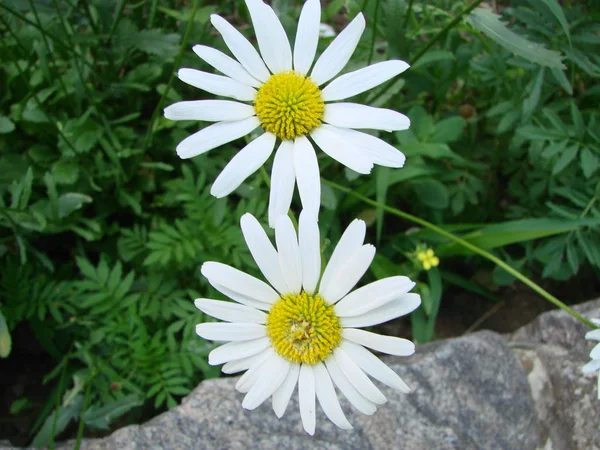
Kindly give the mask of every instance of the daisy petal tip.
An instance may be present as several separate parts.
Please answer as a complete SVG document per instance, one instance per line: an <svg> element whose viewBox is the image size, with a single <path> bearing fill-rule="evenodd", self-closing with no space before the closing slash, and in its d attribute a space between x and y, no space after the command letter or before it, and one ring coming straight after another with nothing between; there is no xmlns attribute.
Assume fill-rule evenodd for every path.
<svg viewBox="0 0 600 450"><path fill-rule="evenodd" d="M215 189L214 184L213 185L211 188L210 193L214 198L220 199L226 196L227 194L222 192L218 189Z"/></svg>

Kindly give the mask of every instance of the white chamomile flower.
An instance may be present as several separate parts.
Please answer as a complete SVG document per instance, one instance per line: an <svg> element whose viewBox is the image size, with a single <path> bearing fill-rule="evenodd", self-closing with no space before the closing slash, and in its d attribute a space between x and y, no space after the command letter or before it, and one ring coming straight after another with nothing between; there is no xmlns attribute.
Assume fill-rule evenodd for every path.
<svg viewBox="0 0 600 450"><path fill-rule="evenodd" d="M594 346L590 353L591 361L584 365L582 369L583 373L587 374L600 371L600 342ZM596 341L600 341L600 329L596 329L586 333L585 338L591 340ZM600 327L600 319L591 318L591 320L595 325ZM600 372L598 374L598 399L600 399Z"/></svg>
<svg viewBox="0 0 600 450"><path fill-rule="evenodd" d="M415 346L410 340L377 334L359 329L382 323L410 313L421 304L419 294L409 293L416 283L403 276L395 276L376 281L350 292L371 264L376 250L372 245L363 245L366 229L365 222L354 220L343 234L321 276L320 236L316 218L306 210L300 214L298 236L289 217L281 216L277 219L275 229L276 250L257 220L248 213L241 218L242 231L253 258L270 285L227 265L215 262L205 262L201 271L213 287L238 303L197 298L195 305L205 313L229 323L204 323L197 325L196 333L204 339L227 342L209 353L209 365L224 364L222 371L229 374L246 371L236 384L236 390L246 394L241 406L252 411L271 396L274 413L282 418L297 384L301 419L306 432L314 435L316 423L316 399L330 421L341 428L352 428L341 409L335 387L362 413L370 415L387 400L369 376L403 393L408 393L410 389L399 376L366 348L393 355L406 356L414 354Z"/></svg>
<svg viewBox="0 0 600 450"><path fill-rule="evenodd" d="M219 199L231 193L249 176L262 166L273 152L277 139L281 141L273 162L269 207L269 224L273 227L277 217L289 210L296 181L303 207L318 218L321 194L320 173L313 142L331 157L358 173L369 174L374 164L397 168L403 166L406 157L398 150L379 138L354 129L372 129L390 131L408 129L410 120L396 111L340 101L369 90L405 71L410 66L403 61L395 60L380 62L335 78L346 65L354 51L365 28L365 19L360 13L331 43L313 65L320 31L321 6L319 0L307 0L301 12L293 52L285 31L272 8L259 0L246 0L256 34L261 56L246 38L223 18L217 15L211 15L211 22L219 32L236 60L211 47L196 45L193 49L198 56L225 76L212 74L189 68L180 69L178 75L181 81L213 94L238 100L203 100L178 102L164 109L165 117L174 120L196 120L216 122L181 141L176 150L180 158L191 158L246 135L261 126L264 132L235 155L217 178L210 191Z"/></svg>

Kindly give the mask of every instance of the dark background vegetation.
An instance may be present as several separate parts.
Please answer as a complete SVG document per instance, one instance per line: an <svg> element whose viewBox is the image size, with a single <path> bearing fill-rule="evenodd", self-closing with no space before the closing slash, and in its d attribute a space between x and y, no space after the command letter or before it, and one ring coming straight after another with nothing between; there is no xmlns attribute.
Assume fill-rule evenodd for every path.
<svg viewBox="0 0 600 450"><path fill-rule="evenodd" d="M0 108L0 357L0 436L17 444L46 445L56 437L99 435L117 426L140 421L174 405L203 379L218 376L219 369L207 365L207 355L214 345L195 336L194 326L207 318L193 306L193 297L219 297L198 273L203 260L218 260L258 275L238 229L240 215L249 211L265 223L268 188L259 172L227 198L218 201L208 194L213 179L244 142L238 141L191 160L180 161L174 151L176 144L203 124L164 120L161 108L178 100L207 98L207 93L188 87L172 76L179 66L211 70L190 51L195 42L226 49L209 22L209 14L219 12L250 38L254 37L243 1L219 2L183 0L1 0L0 5ZM376 168L370 176L359 176L320 154L322 178L437 224L494 254L569 304L597 295L600 263L600 133L598 105L600 101L600 13L596 2L544 0L483 3L471 11L463 1L335 0L324 4L322 21L339 30L362 9L367 17L367 29L346 71L392 57L410 61L413 66L398 79L360 97L359 101L408 113L413 123L409 131L380 135L408 155L404 169ZM334 242L354 216L367 220L370 241L378 246L378 256L364 281L401 273L418 280L424 305L407 321L385 325L393 332L423 342L483 326L508 332L550 305L494 264L435 234L324 183L320 225L325 242ZM294 37L301 1L273 0L273 4L289 35ZM440 266L425 272L414 255L418 248L432 247L441 260ZM320 40L321 52L331 39Z"/></svg>

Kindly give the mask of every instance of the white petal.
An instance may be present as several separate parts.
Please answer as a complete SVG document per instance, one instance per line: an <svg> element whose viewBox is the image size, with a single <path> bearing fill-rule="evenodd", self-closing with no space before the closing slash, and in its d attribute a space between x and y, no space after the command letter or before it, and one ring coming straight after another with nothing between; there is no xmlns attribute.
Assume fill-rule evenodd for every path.
<svg viewBox="0 0 600 450"><path fill-rule="evenodd" d="M286 294L292 293L297 294L300 292L302 284L302 265L296 232L290 218L286 215L280 215L276 221L275 234L278 253L279 264L289 290Z"/></svg>
<svg viewBox="0 0 600 450"><path fill-rule="evenodd" d="M366 133L350 129L344 128L333 127L338 138L345 146L351 146L356 148L363 152L373 163L387 167L398 168L403 167L406 159L404 154L396 148L381 139Z"/></svg>
<svg viewBox="0 0 600 450"><path fill-rule="evenodd" d="M344 142L345 145L340 145L341 136L338 132L339 129L326 124L323 124L309 133L320 148L328 155L342 164L355 171L362 174L369 174L373 166L373 162L364 151L357 147Z"/></svg>
<svg viewBox="0 0 600 450"><path fill-rule="evenodd" d="M408 129L410 125L410 119L406 116L398 112L389 109L379 108L353 103L332 103L325 106L323 121L335 126L344 128L373 129L389 131L404 130Z"/></svg>
<svg viewBox="0 0 600 450"><path fill-rule="evenodd" d="M337 363L335 357L331 357L325 360L325 364L332 379L335 384L342 393L355 408L364 414L371 415L375 413L377 408L375 404L363 396L346 377Z"/></svg>
<svg viewBox="0 0 600 450"><path fill-rule="evenodd" d="M272 397L272 406L275 413L278 418L282 418L284 414L298 381L300 369L300 364L292 363L289 371L284 381L274 393Z"/></svg>
<svg viewBox="0 0 600 450"><path fill-rule="evenodd" d="M596 326L600 327L600 319L596 318L592 318L590 319Z"/></svg>
<svg viewBox="0 0 600 450"><path fill-rule="evenodd" d="M240 223L243 235L250 252L259 268L271 285L281 293L289 292L289 290L280 267L278 254L261 225L255 217L248 213L242 216Z"/></svg>
<svg viewBox="0 0 600 450"><path fill-rule="evenodd" d="M246 4L249 10L252 20L261 54L264 61L273 74L292 70L292 54L289 40L283 27L272 8L264 3L260 0L246 0Z"/></svg>
<svg viewBox="0 0 600 450"><path fill-rule="evenodd" d="M195 300L195 306L206 314L221 320L229 322L252 323L265 324L267 316L265 313L254 308L236 303L200 298Z"/></svg>
<svg viewBox="0 0 600 450"><path fill-rule="evenodd" d="M362 247L366 233L366 225L364 221L355 219L347 228L342 235L332 254L330 259L324 271L321 281L321 288L330 284L338 271L351 256Z"/></svg>
<svg viewBox="0 0 600 450"><path fill-rule="evenodd" d="M259 301L249 296L231 289L221 284L209 280L209 283L217 290L229 298L234 300L239 303L246 305L259 310L267 311L271 309L271 304Z"/></svg>
<svg viewBox="0 0 600 450"><path fill-rule="evenodd" d="M596 360L592 360L585 364L582 368L582 373L587 374L592 373L598 371L600 368L600 359L594 359Z"/></svg>
<svg viewBox="0 0 600 450"><path fill-rule="evenodd" d="M352 292L342 299L335 307L335 311L338 317L347 317L360 315L379 307L409 292L416 284L406 276L394 276L378 280L366 285Z"/></svg>
<svg viewBox="0 0 600 450"><path fill-rule="evenodd" d="M307 210L312 213L315 217L318 217L321 200L321 191L320 172L317 157L313 147L309 140L304 136L299 136L295 141L293 151L294 168L303 210Z"/></svg>
<svg viewBox="0 0 600 450"><path fill-rule="evenodd" d="M323 100L327 102L345 99L359 94L379 85L403 72L410 67L406 62L398 60L391 60L374 64L364 68L342 75L333 81L321 91Z"/></svg>
<svg viewBox="0 0 600 450"><path fill-rule="evenodd" d="M590 357L593 359L600 359L600 344L597 344L592 350L590 353Z"/></svg>
<svg viewBox="0 0 600 450"><path fill-rule="evenodd" d="M285 379L289 371L291 364L276 354L274 354L264 362L261 368L261 373L258 380L253 385L244 398L242 403L242 407L248 410L254 410L259 406L279 388Z"/></svg>
<svg viewBox="0 0 600 450"><path fill-rule="evenodd" d="M209 73L187 68L183 68L178 71L178 76L183 82L215 95L229 97L244 101L254 101L257 92L254 88L228 77Z"/></svg>
<svg viewBox="0 0 600 450"><path fill-rule="evenodd" d="M382 361L362 346L348 341L342 341L340 347L359 367L369 375L392 388L404 393L409 393L411 390L401 378L390 368Z"/></svg>
<svg viewBox="0 0 600 450"><path fill-rule="evenodd" d="M244 359L259 354L270 347L270 339L266 336L261 338L247 341L234 342L230 342L220 346L210 352L209 355L208 361L210 365L218 365L232 361Z"/></svg>
<svg viewBox="0 0 600 450"><path fill-rule="evenodd" d="M316 217L306 210L304 210L300 213L299 224L299 245L302 263L302 274L303 278L302 283L303 288L308 294L313 294L318 283L321 271L320 233Z"/></svg>
<svg viewBox="0 0 600 450"><path fill-rule="evenodd" d="M586 339L600 341L600 329L596 329L586 333L585 338Z"/></svg>
<svg viewBox="0 0 600 450"><path fill-rule="evenodd" d="M387 400L383 394L373 383L356 363L339 347L334 350L335 361L344 375L348 380L357 390L359 392L370 401L377 404L384 404Z"/></svg>
<svg viewBox="0 0 600 450"><path fill-rule="evenodd" d="M261 373L261 369L265 361L271 357L275 354L271 347L263 352L253 365L240 377L235 386L235 389L242 393L247 393L251 388L258 380Z"/></svg>
<svg viewBox="0 0 600 450"><path fill-rule="evenodd" d="M272 304L279 299L279 295L267 284L245 273L225 264L214 262L205 262L201 268L201 272L208 280L212 284L213 282L223 286L233 291L249 297L259 302Z"/></svg>
<svg viewBox="0 0 600 450"><path fill-rule="evenodd" d="M248 144L233 157L218 176L211 188L211 195L221 198L229 194L239 187L246 179L263 165L270 156L273 150L276 139L275 135L267 132L259 136Z"/></svg>
<svg viewBox="0 0 600 450"><path fill-rule="evenodd" d="M308 73L313 62L316 52L318 43L320 26L321 8L319 0L307 0L303 7L299 18L297 31L295 40L293 56L294 64L294 70L303 74Z"/></svg>
<svg viewBox="0 0 600 450"><path fill-rule="evenodd" d="M208 322L199 324L196 327L196 333L201 337L207 340L220 341L243 341L257 339L266 336L266 328L262 325L250 323L222 323Z"/></svg>
<svg viewBox="0 0 600 450"><path fill-rule="evenodd" d="M328 372L323 363L320 362L312 366L314 371L316 396L326 416L338 427L344 429L351 429L353 428L345 416L340 405L339 400L336 394L335 389Z"/></svg>
<svg viewBox="0 0 600 450"><path fill-rule="evenodd" d="M377 308L360 315L351 317L344 317L340 318L340 325L344 328L359 328L377 325L407 314L413 311L422 303L419 295L414 293L407 293Z"/></svg>
<svg viewBox="0 0 600 450"><path fill-rule="evenodd" d="M260 123L257 117L251 117L239 121L223 122L219 122L209 126L193 134L180 142L176 149L178 156L183 159L191 158L197 156L215 148L244 136L248 134L258 127Z"/></svg>
<svg viewBox="0 0 600 450"><path fill-rule="evenodd" d="M187 120L218 121L224 121L241 120L255 115L254 108L249 105L237 102L224 100L201 100L197 101L184 101L173 104L164 109L164 115L167 119L174 120Z"/></svg>
<svg viewBox="0 0 600 450"><path fill-rule="evenodd" d="M212 23L222 36L227 46L244 68L255 78L260 81L265 82L270 77L270 73L258 53L249 41L245 37L223 18L213 13L210 18Z"/></svg>
<svg viewBox="0 0 600 450"><path fill-rule="evenodd" d="M313 82L319 86L336 76L346 65L355 50L365 28L365 18L360 12L355 18L332 42L319 58L316 63L310 75Z"/></svg>
<svg viewBox="0 0 600 450"><path fill-rule="evenodd" d="M223 373L230 374L236 373L247 370L254 365L260 362L263 358L263 354L266 350L261 353L255 355L240 359L228 362L223 366L221 370Z"/></svg>
<svg viewBox="0 0 600 450"><path fill-rule="evenodd" d="M262 83L257 80L249 74L239 62L219 51L211 47L200 45L194 45L193 50L200 58L220 72L229 77L240 82L256 88L260 87Z"/></svg>
<svg viewBox="0 0 600 450"><path fill-rule="evenodd" d="M290 141L283 141L280 146L275 155L272 169L270 194L268 210L269 226L274 228L276 220L279 215L286 215L290 207L292 199L295 181L295 175L292 154L293 143Z"/></svg>
<svg viewBox="0 0 600 450"><path fill-rule="evenodd" d="M300 369L299 382L299 405L301 418L303 426L306 432L312 436L314 435L316 424L315 380L313 370L311 366L306 364L302 364Z"/></svg>
<svg viewBox="0 0 600 450"><path fill-rule="evenodd" d="M356 284L365 273L373 260L376 250L374 246L369 244L363 246L359 249L347 260L343 264L327 282L321 284L319 294L330 304L334 304L346 295Z"/></svg>
<svg viewBox="0 0 600 450"><path fill-rule="evenodd" d="M415 353L415 344L409 340L391 336L387 336L358 329L350 328L343 329L341 334L342 338L349 340L353 342L383 353L399 356L409 356Z"/></svg>

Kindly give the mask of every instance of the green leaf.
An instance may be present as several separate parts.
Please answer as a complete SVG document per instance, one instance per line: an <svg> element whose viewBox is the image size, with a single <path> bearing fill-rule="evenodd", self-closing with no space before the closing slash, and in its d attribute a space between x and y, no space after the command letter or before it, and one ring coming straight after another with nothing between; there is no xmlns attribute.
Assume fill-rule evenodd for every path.
<svg viewBox="0 0 600 450"><path fill-rule="evenodd" d="M76 161L73 160L61 159L54 164L52 168L52 174L56 183L59 184L73 184L78 180L79 176L79 167Z"/></svg>
<svg viewBox="0 0 600 450"><path fill-rule="evenodd" d="M110 402L100 408L92 407L87 410L82 414L82 418L88 426L99 429L108 429L110 424L115 420L132 409L143 404L143 398L134 394Z"/></svg>
<svg viewBox="0 0 600 450"><path fill-rule="evenodd" d="M180 35L176 33L165 33L158 29L149 29L147 30L141 30L134 35L132 42L133 46L146 53L155 55L167 59L173 58L178 49L180 39Z"/></svg>
<svg viewBox="0 0 600 450"><path fill-rule="evenodd" d="M559 173L569 165L576 157L579 146L578 144L574 144L564 150L558 159L554 166L552 171L552 175L555 175Z"/></svg>
<svg viewBox="0 0 600 450"><path fill-rule="evenodd" d="M562 69L556 68L551 68L551 71L554 77L559 84L569 95L573 95L573 89L565 73Z"/></svg>
<svg viewBox="0 0 600 450"><path fill-rule="evenodd" d="M546 49L541 45L528 40L508 29L500 19L500 16L494 14L490 8L486 7L478 7L470 14L468 19L472 26L485 34L497 43L514 54L520 56L529 62L552 68L564 69L565 67L562 61L562 57L560 53L555 51Z"/></svg>
<svg viewBox="0 0 600 450"><path fill-rule="evenodd" d="M568 137L560 130L554 130L541 128L533 126L528 125L521 127L517 130L517 134L521 135L521 136L530 140L555 140Z"/></svg>
<svg viewBox="0 0 600 450"><path fill-rule="evenodd" d="M597 170L600 163L599 158L595 155L587 148L583 148L580 154L580 161L583 172L585 177L588 178Z"/></svg>
<svg viewBox="0 0 600 450"><path fill-rule="evenodd" d="M416 69L431 64L435 62L446 61L453 61L456 59L455 55L451 52L447 50L433 50L428 52L419 59L411 68Z"/></svg>
<svg viewBox="0 0 600 450"><path fill-rule="evenodd" d="M7 117L0 115L0 134L6 134L12 132L15 128L15 124Z"/></svg>
<svg viewBox="0 0 600 450"><path fill-rule="evenodd" d="M573 231L579 230L585 227L595 227L600 225L600 219L587 219L567 220L547 219L528 219L512 221L484 226L461 237L468 242L486 250L505 246L511 244L523 242ZM455 243L449 243L436 247L436 252L439 256L460 255L465 255L472 254L472 252Z"/></svg>
<svg viewBox="0 0 600 450"><path fill-rule="evenodd" d="M564 33L570 45L571 45L571 38L567 21L562 8L557 0L542 0L548 7L558 22Z"/></svg>
<svg viewBox="0 0 600 450"><path fill-rule="evenodd" d="M24 176L18 184L15 180L11 187L11 208L20 209L25 209L28 205L32 190L33 176L33 172L30 166Z"/></svg>
<svg viewBox="0 0 600 450"><path fill-rule="evenodd" d="M430 140L433 142L439 142L444 143L453 142L459 139L463 132L467 122L461 116L456 116L442 120L435 125L435 130Z"/></svg>
<svg viewBox="0 0 600 450"><path fill-rule="evenodd" d="M523 122L529 122L533 113L536 109L539 103L542 85L543 85L545 71L543 67L538 71L538 75L532 85L530 95L523 101L522 118Z"/></svg>
<svg viewBox="0 0 600 450"><path fill-rule="evenodd" d="M584 137L585 131L585 126L582 115L574 101L571 101L570 104L571 116L574 124L576 137L580 139Z"/></svg>
<svg viewBox="0 0 600 450"><path fill-rule="evenodd" d="M46 447L50 441L50 439L62 432L74 418L78 416L81 410L83 402L82 396L80 395L73 399L71 403L62 406L47 417L41 428L34 438L31 444L32 447L37 448ZM54 430L54 435L52 434Z"/></svg>
<svg viewBox="0 0 600 450"><path fill-rule="evenodd" d="M415 181L411 183L420 201L422 202L427 206L437 209L444 209L448 207L449 201L448 191L442 183L436 180L425 180L421 181Z"/></svg>
<svg viewBox="0 0 600 450"><path fill-rule="evenodd" d="M69 215L73 212L79 209L86 203L90 203L93 201L92 197L84 194L78 193L65 193L59 197L58 202L58 214L59 218L63 218Z"/></svg>
<svg viewBox="0 0 600 450"><path fill-rule="evenodd" d="M385 23L384 34L389 46L390 57L394 58L407 56L406 37L406 30L403 26L405 14L407 8L405 0L392 0L394 1L389 1L384 4L385 18Z"/></svg>
<svg viewBox="0 0 600 450"><path fill-rule="evenodd" d="M8 326L4 317L0 309L0 358L7 358L11 352L12 344L11 336L9 331Z"/></svg>

